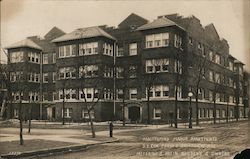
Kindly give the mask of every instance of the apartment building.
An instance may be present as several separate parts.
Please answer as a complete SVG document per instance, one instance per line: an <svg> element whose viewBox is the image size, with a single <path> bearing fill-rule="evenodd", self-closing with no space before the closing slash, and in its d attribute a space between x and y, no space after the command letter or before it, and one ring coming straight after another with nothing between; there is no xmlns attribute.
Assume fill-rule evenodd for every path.
<svg viewBox="0 0 250 159"><path fill-rule="evenodd" d="M54 28L42 39L35 37L30 37L7 48L10 57L9 66L14 75L10 78L14 85L13 96L14 101L20 101L24 104L32 102L34 113L33 117L42 119L57 120L64 118L70 121L84 121L90 119L85 106L95 104L90 115L96 121L119 120L124 118L128 121L141 122L145 121L166 123L172 121L175 115L179 121L185 121L189 112L189 98L188 93L193 92L191 102L193 118L198 118L202 120L212 120L214 115L218 121L224 119L235 120L243 117L248 110L243 104L244 93L243 63L229 54L229 46L226 40L220 38L213 24L202 26L198 18L193 16L183 17L177 14L159 16L151 22L144 18L132 13L116 27L98 26L77 29L70 33L66 34L58 28ZM24 76L23 83L13 79L19 79L20 75Z"/></svg>

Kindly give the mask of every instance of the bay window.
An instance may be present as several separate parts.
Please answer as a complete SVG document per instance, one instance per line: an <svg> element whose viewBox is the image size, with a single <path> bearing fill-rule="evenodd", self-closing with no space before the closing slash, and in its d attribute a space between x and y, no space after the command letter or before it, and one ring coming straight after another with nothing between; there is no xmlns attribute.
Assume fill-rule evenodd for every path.
<svg viewBox="0 0 250 159"><path fill-rule="evenodd" d="M76 56L76 45L67 45L63 46L59 46L59 58L69 57Z"/></svg>
<svg viewBox="0 0 250 159"><path fill-rule="evenodd" d="M79 76L80 78L83 77L87 78L96 77L98 76L98 66L96 65L87 65L79 67Z"/></svg>
<svg viewBox="0 0 250 159"><path fill-rule="evenodd" d="M160 34L156 34L146 35L146 48L150 48L161 47L169 46L169 33L158 33Z"/></svg>
<svg viewBox="0 0 250 159"><path fill-rule="evenodd" d="M59 78L62 79L76 78L76 69L73 67L62 67L64 68L60 68L59 71Z"/></svg>

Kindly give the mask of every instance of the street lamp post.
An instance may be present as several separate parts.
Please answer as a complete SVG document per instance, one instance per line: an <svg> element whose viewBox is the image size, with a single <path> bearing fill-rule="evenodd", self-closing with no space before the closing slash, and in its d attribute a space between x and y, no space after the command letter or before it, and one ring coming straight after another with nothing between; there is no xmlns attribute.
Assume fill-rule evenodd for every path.
<svg viewBox="0 0 250 159"><path fill-rule="evenodd" d="M189 101L189 128L192 128L192 110L191 103L191 99L193 95L193 93L191 92L188 93Z"/></svg>

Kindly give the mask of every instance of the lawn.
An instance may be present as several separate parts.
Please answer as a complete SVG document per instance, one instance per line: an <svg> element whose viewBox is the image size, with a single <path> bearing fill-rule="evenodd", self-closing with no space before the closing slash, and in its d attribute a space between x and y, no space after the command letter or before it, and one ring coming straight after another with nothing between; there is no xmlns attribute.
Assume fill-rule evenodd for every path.
<svg viewBox="0 0 250 159"><path fill-rule="evenodd" d="M75 143L63 142L54 141L44 140L25 140L24 143L24 145L19 145L19 141L5 142L1 142L0 147L0 155L5 154L11 153L12 154L17 154L20 152L29 151L45 149L49 149L58 147L62 147L66 146L75 145Z"/></svg>

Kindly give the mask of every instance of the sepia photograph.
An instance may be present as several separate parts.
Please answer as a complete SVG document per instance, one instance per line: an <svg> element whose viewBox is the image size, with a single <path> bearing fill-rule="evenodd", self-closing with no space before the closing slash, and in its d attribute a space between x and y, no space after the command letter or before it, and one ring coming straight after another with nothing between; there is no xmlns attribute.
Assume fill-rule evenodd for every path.
<svg viewBox="0 0 250 159"><path fill-rule="evenodd" d="M103 0L0 0L0 159L187 159L250 159L250 0Z"/></svg>

